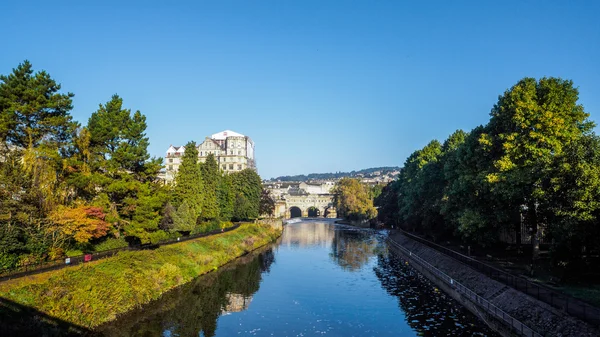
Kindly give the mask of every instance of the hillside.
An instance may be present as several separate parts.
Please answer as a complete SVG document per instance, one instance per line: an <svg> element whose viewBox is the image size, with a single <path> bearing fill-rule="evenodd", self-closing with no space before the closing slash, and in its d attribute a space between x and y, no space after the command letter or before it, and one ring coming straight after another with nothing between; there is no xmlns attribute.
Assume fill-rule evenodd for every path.
<svg viewBox="0 0 600 337"><path fill-rule="evenodd" d="M326 180L337 179L347 177L373 177L381 175L386 175L394 171L397 171L401 168L393 166L395 167L379 167L364 169L357 171L344 172L328 173L311 173L307 175L279 176L281 177L272 178L267 181L297 181L322 180Z"/></svg>

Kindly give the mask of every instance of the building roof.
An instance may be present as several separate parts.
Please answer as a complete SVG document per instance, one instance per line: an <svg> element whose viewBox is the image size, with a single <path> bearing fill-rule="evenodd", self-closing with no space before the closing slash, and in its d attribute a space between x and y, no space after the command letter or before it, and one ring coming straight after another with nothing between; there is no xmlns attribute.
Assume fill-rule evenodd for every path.
<svg viewBox="0 0 600 337"><path fill-rule="evenodd" d="M175 146L171 145L167 151L167 154L179 152L182 153L185 151L185 147L183 146Z"/></svg>
<svg viewBox="0 0 600 337"><path fill-rule="evenodd" d="M212 135L211 138L217 140L224 140L228 137L245 137L245 136L236 132L229 130L225 130L218 133Z"/></svg>

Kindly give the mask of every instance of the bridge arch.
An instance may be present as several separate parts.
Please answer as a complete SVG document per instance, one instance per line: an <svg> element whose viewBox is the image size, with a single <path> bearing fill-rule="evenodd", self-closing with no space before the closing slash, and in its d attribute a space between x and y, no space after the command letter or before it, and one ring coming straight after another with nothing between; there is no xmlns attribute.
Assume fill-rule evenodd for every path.
<svg viewBox="0 0 600 337"><path fill-rule="evenodd" d="M291 206L289 210L290 212L290 218L302 217L302 211L299 207L295 206Z"/></svg>
<svg viewBox="0 0 600 337"><path fill-rule="evenodd" d="M307 212L308 217L320 217L321 215L321 210L314 206L312 206L308 208Z"/></svg>

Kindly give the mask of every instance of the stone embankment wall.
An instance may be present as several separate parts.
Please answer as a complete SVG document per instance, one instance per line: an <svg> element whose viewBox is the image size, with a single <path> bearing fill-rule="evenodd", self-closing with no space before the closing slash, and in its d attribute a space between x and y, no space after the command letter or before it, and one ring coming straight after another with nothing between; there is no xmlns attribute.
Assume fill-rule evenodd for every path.
<svg viewBox="0 0 600 337"><path fill-rule="evenodd" d="M594 327L584 322L555 309L546 304L490 278L480 273L436 250L413 240L399 233L395 233L389 238L391 239L459 282L496 306L539 333L545 336L579 336L583 337L600 336L600 331ZM496 322L492 322L482 315L472 303L466 303L457 298L462 303L470 310L480 316L492 327L503 335L509 335ZM431 275L426 274L434 283L440 282L439 286L445 290L445 284L441 281L437 280Z"/></svg>

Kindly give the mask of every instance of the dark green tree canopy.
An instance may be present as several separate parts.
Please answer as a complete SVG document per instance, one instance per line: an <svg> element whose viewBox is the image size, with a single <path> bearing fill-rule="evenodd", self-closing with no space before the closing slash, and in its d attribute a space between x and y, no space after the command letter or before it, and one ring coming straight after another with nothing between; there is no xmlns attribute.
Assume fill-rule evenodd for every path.
<svg viewBox="0 0 600 337"><path fill-rule="evenodd" d="M77 126L69 113L72 108L72 93L60 94L61 85L57 83L44 71L34 73L30 62L24 61L8 75L0 75L0 134L2 141L21 148L33 148L43 145L57 149L66 145L71 139Z"/></svg>

